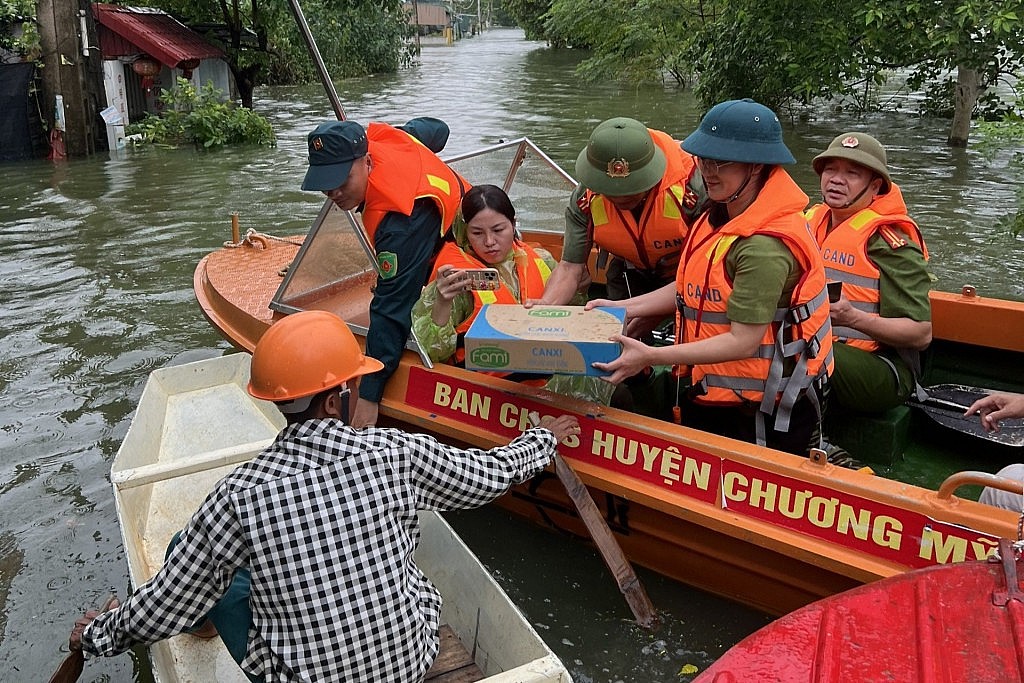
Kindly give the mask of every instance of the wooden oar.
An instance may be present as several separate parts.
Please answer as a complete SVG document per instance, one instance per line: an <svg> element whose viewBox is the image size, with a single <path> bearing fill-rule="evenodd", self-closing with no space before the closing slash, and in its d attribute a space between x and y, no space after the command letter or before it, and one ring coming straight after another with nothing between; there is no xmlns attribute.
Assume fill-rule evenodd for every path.
<svg viewBox="0 0 1024 683"><path fill-rule="evenodd" d="M659 626L660 620L640 581L613 535L611 530L583 482L560 454L556 453L554 460L556 473L580 515L600 553L603 560L617 581L618 585L638 623L643 628L654 629Z"/></svg>
<svg viewBox="0 0 1024 683"><path fill-rule="evenodd" d="M72 650L65 658L51 677L48 683L75 683L79 680L84 668L84 655L81 649L76 650ZM107 611L116 599L115 595L111 594L106 599L99 609L101 613Z"/></svg>

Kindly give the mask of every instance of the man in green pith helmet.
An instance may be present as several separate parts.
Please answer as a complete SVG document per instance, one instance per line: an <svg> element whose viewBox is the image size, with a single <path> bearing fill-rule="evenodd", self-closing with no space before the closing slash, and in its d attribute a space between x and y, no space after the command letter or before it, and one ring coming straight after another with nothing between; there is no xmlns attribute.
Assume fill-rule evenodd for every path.
<svg viewBox="0 0 1024 683"><path fill-rule="evenodd" d="M838 135L824 152L815 157L812 164L819 177L823 203L815 205L806 212L809 225L821 249L828 279L841 284L841 293L830 305L834 340L835 370L831 378L831 398L842 408L863 412L881 412L904 403L915 388L920 366L918 354L930 344L932 332L929 292L931 281L927 266L928 252L918 225L910 218L899 188L890 178L885 148L873 137L860 131Z"/></svg>
<svg viewBox="0 0 1024 683"><path fill-rule="evenodd" d="M688 426L798 454L806 454L821 421L820 399L832 366L832 341L824 269L817 245L808 231L802 211L808 199L782 167L796 162L783 140L781 123L770 109L749 99L721 102L707 113L696 130L682 142L683 149L695 156L711 203L687 233L676 280L658 290L617 303L609 300L592 300L587 307L624 305L629 320L676 312L676 344L653 347L626 336L612 337L623 345L622 355L611 363L593 363L597 369L610 373L607 380L618 383L653 365L676 365L679 377L688 376L690 385L678 399L673 416Z"/></svg>
<svg viewBox="0 0 1024 683"><path fill-rule="evenodd" d="M540 304L567 304L581 283L588 282L588 260L594 243L600 248L599 268L607 258L606 274L608 298L619 300L649 292L673 281L681 247L688 228L705 207L706 195L691 156L680 149L679 143L666 133L648 128L636 119L620 117L607 120L596 127L575 163L579 184L572 194L567 208L563 250L559 264L552 273Z"/></svg>

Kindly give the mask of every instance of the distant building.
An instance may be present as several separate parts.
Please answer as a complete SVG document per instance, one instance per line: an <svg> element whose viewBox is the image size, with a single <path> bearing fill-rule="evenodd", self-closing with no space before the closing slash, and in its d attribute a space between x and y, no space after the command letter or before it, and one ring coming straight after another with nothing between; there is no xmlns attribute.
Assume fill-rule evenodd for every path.
<svg viewBox="0 0 1024 683"><path fill-rule="evenodd" d="M418 34L422 36L445 32L444 30L453 26L453 16L446 5L432 0L418 0L414 2L406 2L402 6L409 15L409 23L417 26Z"/></svg>

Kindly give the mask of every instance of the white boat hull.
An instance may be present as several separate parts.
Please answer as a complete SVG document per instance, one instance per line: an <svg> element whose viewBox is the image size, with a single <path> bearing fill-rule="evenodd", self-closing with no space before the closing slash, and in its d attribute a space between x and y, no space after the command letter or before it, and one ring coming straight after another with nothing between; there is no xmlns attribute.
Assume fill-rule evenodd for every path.
<svg viewBox="0 0 1024 683"><path fill-rule="evenodd" d="M167 545L174 533L181 529L217 482L237 465L260 453L284 425L284 419L272 404L250 398L245 391L249 366L249 354L239 354L153 371L146 385L136 414L112 466L111 477L132 584L138 587L160 569ZM567 670L461 540L437 513L420 513L422 537L416 561L445 597L441 620L455 631L490 683L570 682ZM154 673L160 683L217 682L230 683L248 681L218 638L204 640L185 634L150 647Z"/></svg>

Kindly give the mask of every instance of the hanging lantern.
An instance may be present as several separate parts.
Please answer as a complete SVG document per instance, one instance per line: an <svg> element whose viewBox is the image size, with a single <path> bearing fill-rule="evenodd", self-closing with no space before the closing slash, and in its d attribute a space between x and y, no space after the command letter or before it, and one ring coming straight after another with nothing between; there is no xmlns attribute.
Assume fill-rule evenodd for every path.
<svg viewBox="0 0 1024 683"><path fill-rule="evenodd" d="M162 68L161 64L147 55L143 55L137 59L132 63L132 67L133 71L142 77L141 85L147 93L151 90L154 84L154 78L160 73Z"/></svg>
<svg viewBox="0 0 1024 683"><path fill-rule="evenodd" d="M160 73L162 67L159 62L147 56L142 56L135 60L132 64L133 71L143 77L154 77Z"/></svg>
<svg viewBox="0 0 1024 683"><path fill-rule="evenodd" d="M182 70L182 76L186 79L191 79L194 69L198 68L200 61L199 59L187 59L189 60L184 60L178 64L178 68Z"/></svg>

